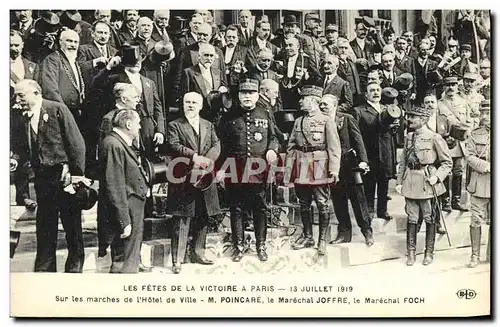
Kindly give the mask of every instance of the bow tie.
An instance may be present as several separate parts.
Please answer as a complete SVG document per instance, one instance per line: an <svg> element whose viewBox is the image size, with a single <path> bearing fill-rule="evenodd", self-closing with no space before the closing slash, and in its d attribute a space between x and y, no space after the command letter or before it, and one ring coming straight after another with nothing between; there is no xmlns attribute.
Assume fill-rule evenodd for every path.
<svg viewBox="0 0 500 327"><path fill-rule="evenodd" d="M32 110L29 110L25 111L21 114L24 116L30 119L33 117L34 113Z"/></svg>

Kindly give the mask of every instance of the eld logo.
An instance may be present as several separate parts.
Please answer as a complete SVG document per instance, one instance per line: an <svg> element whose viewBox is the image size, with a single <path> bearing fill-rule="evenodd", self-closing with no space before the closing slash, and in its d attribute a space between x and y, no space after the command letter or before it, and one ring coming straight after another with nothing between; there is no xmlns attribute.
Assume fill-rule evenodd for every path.
<svg viewBox="0 0 500 327"><path fill-rule="evenodd" d="M462 289L458 291L457 292L456 294L459 299L463 299L470 300L475 298L477 294L474 290L470 289Z"/></svg>

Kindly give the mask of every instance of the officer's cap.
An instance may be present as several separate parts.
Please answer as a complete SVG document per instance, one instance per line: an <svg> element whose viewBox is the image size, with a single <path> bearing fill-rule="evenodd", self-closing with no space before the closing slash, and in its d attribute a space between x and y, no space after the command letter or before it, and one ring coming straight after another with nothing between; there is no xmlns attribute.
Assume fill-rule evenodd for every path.
<svg viewBox="0 0 500 327"><path fill-rule="evenodd" d="M318 86L310 85L305 85L300 92L300 94L302 97L309 96L313 96L321 98L323 94L323 88Z"/></svg>
<svg viewBox="0 0 500 327"><path fill-rule="evenodd" d="M321 22L321 20L319 16L319 14L315 13L307 13L305 16L305 20L313 19L318 21Z"/></svg>
<svg viewBox="0 0 500 327"><path fill-rule="evenodd" d="M454 76L451 76L444 78L444 84L458 84L458 77Z"/></svg>
<svg viewBox="0 0 500 327"><path fill-rule="evenodd" d="M472 48L470 44L462 44L460 48L461 51L464 50L472 51Z"/></svg>
<svg viewBox="0 0 500 327"><path fill-rule="evenodd" d="M241 81L239 85L239 91L251 91L258 92L259 88L259 83L257 80L251 79L248 79Z"/></svg>
<svg viewBox="0 0 500 327"><path fill-rule="evenodd" d="M431 108L427 109L423 107L415 106L407 110L406 111L407 114L416 115L414 116L430 117L431 115Z"/></svg>
<svg viewBox="0 0 500 327"><path fill-rule="evenodd" d="M325 29L326 32L330 31L334 31L338 32L339 30L338 26L334 24L328 24Z"/></svg>

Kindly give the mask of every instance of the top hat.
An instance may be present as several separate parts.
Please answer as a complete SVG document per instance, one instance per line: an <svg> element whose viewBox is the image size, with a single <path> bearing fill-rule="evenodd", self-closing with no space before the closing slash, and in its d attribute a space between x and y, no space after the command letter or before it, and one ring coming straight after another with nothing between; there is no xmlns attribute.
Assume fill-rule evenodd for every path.
<svg viewBox="0 0 500 327"><path fill-rule="evenodd" d="M393 104L399 93L398 92L395 88L389 87L387 87L382 90L381 99L381 103L386 104Z"/></svg>
<svg viewBox="0 0 500 327"><path fill-rule="evenodd" d="M394 84L393 83L393 88L399 91L407 90L412 87L413 79L413 75L409 73L403 73L396 78Z"/></svg>
<svg viewBox="0 0 500 327"><path fill-rule="evenodd" d="M126 67L133 67L139 62L142 60L139 46L125 43L122 47L121 52L121 64Z"/></svg>
<svg viewBox="0 0 500 327"><path fill-rule="evenodd" d="M209 105L210 108L215 109L222 109L220 108L230 109L232 106L232 98L230 93L222 93L218 91L211 91L207 96L207 101Z"/></svg>
<svg viewBox="0 0 500 327"><path fill-rule="evenodd" d="M163 40L157 42L151 52L151 57L152 61L156 62L160 62L171 61L175 56L174 48L171 42Z"/></svg>
<svg viewBox="0 0 500 327"><path fill-rule="evenodd" d="M251 91L258 92L259 88L259 82L256 80L251 79L248 79L241 81L239 85L239 91Z"/></svg>
<svg viewBox="0 0 500 327"><path fill-rule="evenodd" d="M180 16L173 16L169 21L169 32L172 34L181 34L185 33L189 30L187 27L187 20L184 18Z"/></svg>
<svg viewBox="0 0 500 327"><path fill-rule="evenodd" d="M84 210L90 210L96 204L98 196L97 191L93 188L89 187L82 183L78 183L74 195L76 199L76 203Z"/></svg>
<svg viewBox="0 0 500 327"><path fill-rule="evenodd" d="M442 82L443 81L443 77L439 71L440 70L435 70L427 73L427 77L429 84L438 84Z"/></svg>
<svg viewBox="0 0 500 327"><path fill-rule="evenodd" d="M50 11L44 11L40 13L40 18L35 21L34 26L35 32L39 35L44 36L47 34L55 34L59 30L60 24L60 20L59 16L55 13Z"/></svg>
<svg viewBox="0 0 500 327"><path fill-rule="evenodd" d="M275 119L277 126L279 130L285 133L290 133L292 132L295 121L302 114L300 111L294 110L289 110L283 109L285 110L276 111L274 114Z"/></svg>
<svg viewBox="0 0 500 327"><path fill-rule="evenodd" d="M148 185L151 187L156 184L162 183L166 183L168 180L168 166L164 163L166 162L158 163L152 163L151 161L147 160L146 159L145 166L144 164L147 177L148 175L148 181L149 181Z"/></svg>
<svg viewBox="0 0 500 327"><path fill-rule="evenodd" d="M309 96L313 96L321 98L323 94L323 88L318 86L312 85L306 85L304 86L303 86L299 93L301 97Z"/></svg>
<svg viewBox="0 0 500 327"><path fill-rule="evenodd" d="M71 29L73 29L78 23L82 21L82 17L78 10L68 10L58 13L58 14L60 18L60 22L62 26L65 26Z"/></svg>
<svg viewBox="0 0 500 327"><path fill-rule="evenodd" d="M368 29L369 28L374 28L376 26L375 22L373 18L367 16L363 16L361 21L364 26Z"/></svg>
<svg viewBox="0 0 500 327"><path fill-rule="evenodd" d="M284 20L283 25L292 24L298 24L298 22L295 16L293 15L286 15L284 18Z"/></svg>

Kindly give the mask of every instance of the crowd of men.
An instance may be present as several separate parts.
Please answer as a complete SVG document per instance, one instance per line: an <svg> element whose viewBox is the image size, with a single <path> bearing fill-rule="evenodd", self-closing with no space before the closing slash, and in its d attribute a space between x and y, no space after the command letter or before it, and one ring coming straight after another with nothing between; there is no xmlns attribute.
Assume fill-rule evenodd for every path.
<svg viewBox="0 0 500 327"><path fill-rule="evenodd" d="M432 263L435 233L444 233L437 211L468 210L460 201L464 173L471 198L471 267L478 264L482 222L489 223L490 135L490 72L489 33L482 22L483 16L472 10L459 11L455 31L441 51L436 33L429 29L424 33L404 32L397 36L392 28L381 31L371 17L363 17L355 26L356 37L349 41L336 25L327 23L323 32L319 15L311 12L304 15L304 31L294 15L285 16L281 31L273 31L265 15L250 28L251 11L239 11L239 25L216 26L211 11L198 9L190 18L170 17L169 10L155 10L151 17L139 15L139 10L122 10L120 20L111 22L111 10L96 10L93 23L85 22L78 10L40 11L35 21L32 10L16 11L10 30L11 132L11 169L16 187L16 203L37 211L37 254L34 271L55 271L58 218L60 214L69 247L65 272L82 272L84 254L81 220L82 199L78 195L95 180L99 180L98 222L99 256L105 256L111 246L112 272L134 273L146 269L139 260L145 217L152 214L151 188L156 178L152 167L180 159L171 171L178 177L189 175L196 168L213 171L213 179L169 183L167 212L173 216L172 239L173 272L180 274L187 250L192 263L213 264L204 254L209 218L221 213L219 184L224 187L230 211L234 261L240 261L248 249L244 239L245 224L253 218L258 259L267 261L266 240L269 215L269 167L286 165L285 175L291 179L300 206L303 234L291 245L294 250L315 246L311 202L316 201L319 219L318 254L326 254L327 230L334 214L339 222L337 235L330 244L351 242L352 230L348 199L368 247L373 245L372 218L393 219L387 212L389 179L396 179L398 162L395 149L403 148L396 189L406 198L408 265L415 263L416 231L426 222L426 253L424 264ZM33 174L37 201L31 200L28 183ZM230 176L228 158L233 160L237 177ZM265 167L249 177L248 170L255 172L261 158Z"/></svg>

